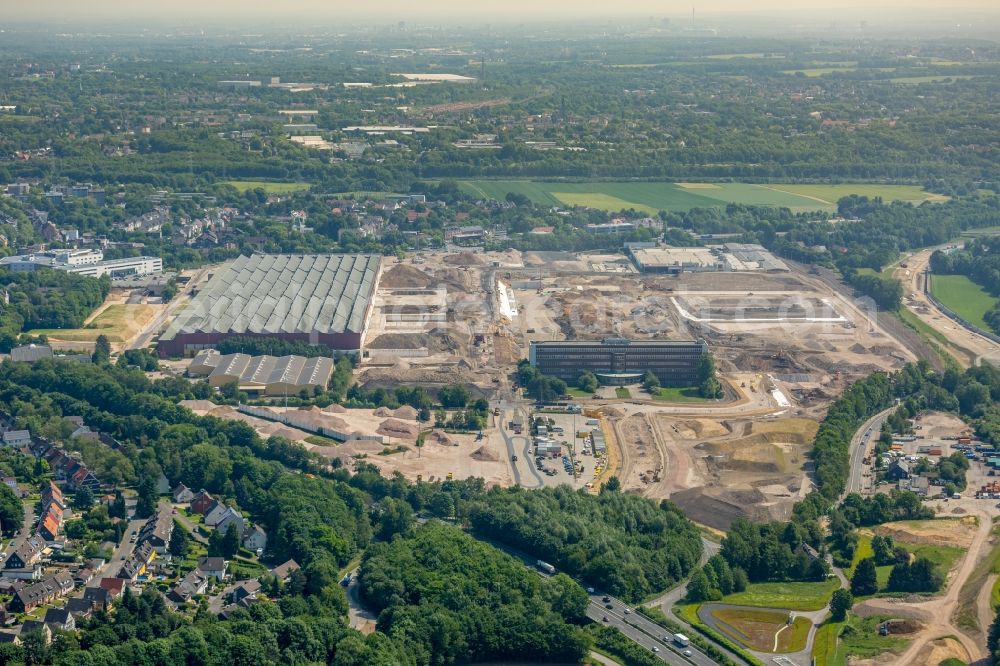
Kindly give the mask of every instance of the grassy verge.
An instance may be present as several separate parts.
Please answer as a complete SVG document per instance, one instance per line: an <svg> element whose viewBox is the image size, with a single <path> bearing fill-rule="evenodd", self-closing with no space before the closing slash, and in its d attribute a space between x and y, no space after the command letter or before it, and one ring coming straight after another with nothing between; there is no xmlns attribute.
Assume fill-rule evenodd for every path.
<svg viewBox="0 0 1000 666"><path fill-rule="evenodd" d="M826 605L832 594L839 586L839 582L835 577L821 582L795 582L757 583L749 585L745 591L726 596L720 603L804 611L820 610Z"/></svg>
<svg viewBox="0 0 1000 666"><path fill-rule="evenodd" d="M990 330L984 319L985 313L995 305L998 299L990 294L982 287L963 275L932 275L931 280L931 291L938 300L966 321L986 331Z"/></svg>
<svg viewBox="0 0 1000 666"><path fill-rule="evenodd" d="M816 666L827 666L835 663L836 654L838 647L838 640L839 634L844 625L844 622L833 622L828 618L818 628L815 636L812 653Z"/></svg>
<svg viewBox="0 0 1000 666"><path fill-rule="evenodd" d="M310 435L305 438L305 442L318 446L337 446L342 443L336 440L319 435Z"/></svg>
<svg viewBox="0 0 1000 666"><path fill-rule="evenodd" d="M606 655L617 661L624 666L660 666L662 663L658 657L647 649L642 647L628 638L616 628L591 623L586 629L594 638L595 649L602 654Z"/></svg>
<svg viewBox="0 0 1000 666"><path fill-rule="evenodd" d="M573 397L584 398L593 398L593 393L570 387L566 391L566 395Z"/></svg>
<svg viewBox="0 0 1000 666"><path fill-rule="evenodd" d="M683 388L661 388L653 394L653 398L658 401L675 402L703 402L707 400L701 396L697 387L687 387Z"/></svg>
<svg viewBox="0 0 1000 666"><path fill-rule="evenodd" d="M945 366L956 366L956 360L963 361L967 364L971 363L971 355L963 349L955 346L945 336L922 320L914 313L906 307L902 307L897 311L888 316L895 315L902 323L915 331L939 358Z"/></svg>
<svg viewBox="0 0 1000 666"><path fill-rule="evenodd" d="M699 636L689 636L690 642L721 666L735 666L735 662L720 648L709 640ZM685 628L669 619L658 607L639 607L638 612L665 629L670 634L685 633Z"/></svg>
<svg viewBox="0 0 1000 666"><path fill-rule="evenodd" d="M751 655L738 645L726 637L703 624L697 614L697 610L700 604L677 605L674 610L699 633L735 654L752 666L763 666L763 662Z"/></svg>
<svg viewBox="0 0 1000 666"><path fill-rule="evenodd" d="M630 392L627 388L621 387L615 388L615 394L617 398L622 399L629 399L632 397Z"/></svg>
<svg viewBox="0 0 1000 666"><path fill-rule="evenodd" d="M715 628L733 640L759 652L772 652L779 653L798 652L805 648L811 623L807 618L799 617L789 626L787 622L789 616L783 611L764 609L753 610L734 608L718 608L711 613L720 622Z"/></svg>

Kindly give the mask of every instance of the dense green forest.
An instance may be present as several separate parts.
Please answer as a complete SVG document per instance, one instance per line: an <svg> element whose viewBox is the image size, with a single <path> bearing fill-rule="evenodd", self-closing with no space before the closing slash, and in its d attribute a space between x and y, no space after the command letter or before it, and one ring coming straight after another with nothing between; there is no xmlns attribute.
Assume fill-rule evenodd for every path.
<svg viewBox="0 0 1000 666"><path fill-rule="evenodd" d="M411 535L368 548L361 563L360 582L363 597L379 615L379 629L409 647L417 662L448 664L489 659L505 659L576 662L585 656L590 641L581 629L566 623L584 621L588 598L582 588L564 575L543 579L518 560L443 524L431 523L414 529Z"/></svg>
<svg viewBox="0 0 1000 666"><path fill-rule="evenodd" d="M0 289L6 290L6 295L0 302L0 351L8 351L17 344L18 338L23 331L39 328L80 328L92 311L102 304L110 291L110 280L106 277L96 278L55 270L46 269L29 272L13 272L3 268L0 272Z"/></svg>
<svg viewBox="0 0 1000 666"><path fill-rule="evenodd" d="M495 488L469 507L469 521L476 534L485 538L515 547L553 564L558 568L630 601L638 601L656 591L665 589L685 577L701 556L701 544L698 529L672 504L665 500L658 506L644 499L615 492L603 492L595 499L565 487L533 491Z"/></svg>

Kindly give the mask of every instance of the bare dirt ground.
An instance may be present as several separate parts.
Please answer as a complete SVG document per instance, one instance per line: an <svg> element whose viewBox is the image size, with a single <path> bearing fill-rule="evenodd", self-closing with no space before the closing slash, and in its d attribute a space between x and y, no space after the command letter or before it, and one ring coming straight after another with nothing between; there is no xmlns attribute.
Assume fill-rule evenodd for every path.
<svg viewBox="0 0 1000 666"><path fill-rule="evenodd" d="M726 529L739 516L762 520L786 518L792 507L811 487L807 474L807 453L818 424L814 420L799 418L780 418L761 421L731 413L718 419L699 416L675 416L650 408L612 419L617 441L622 443L622 464L619 475L626 490L656 499L669 498L677 503L697 522L720 529Z"/></svg>

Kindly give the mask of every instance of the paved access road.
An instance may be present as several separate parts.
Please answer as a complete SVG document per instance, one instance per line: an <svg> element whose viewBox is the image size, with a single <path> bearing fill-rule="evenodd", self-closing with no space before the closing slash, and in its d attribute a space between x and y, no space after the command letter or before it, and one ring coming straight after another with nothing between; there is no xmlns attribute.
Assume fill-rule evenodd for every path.
<svg viewBox="0 0 1000 666"><path fill-rule="evenodd" d="M871 478L867 479L863 476L865 468L863 461L866 452L873 439L878 439L883 424L888 416L896 409L896 405L880 412L861 425L852 438L850 445L850 472L844 496L851 493L870 494L871 490Z"/></svg>

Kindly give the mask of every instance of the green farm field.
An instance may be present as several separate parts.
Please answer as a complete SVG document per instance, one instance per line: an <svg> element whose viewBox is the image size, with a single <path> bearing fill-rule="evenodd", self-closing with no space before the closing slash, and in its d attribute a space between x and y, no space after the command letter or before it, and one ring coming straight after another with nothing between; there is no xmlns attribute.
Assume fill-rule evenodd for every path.
<svg viewBox="0 0 1000 666"><path fill-rule="evenodd" d="M680 212L699 207L721 207L731 203L765 206L787 207L796 212L822 211L835 212L837 200L851 194L879 196L888 201L900 200L915 203L944 200L942 196L925 192L919 186L859 184L806 185L796 184L702 183L631 182L599 181L584 183L571 183L522 180L474 180L461 182L461 187L472 195L490 199L503 200L509 192L523 195L538 205L549 206L586 206L612 212L630 208L649 214L662 210Z"/></svg>
<svg viewBox="0 0 1000 666"><path fill-rule="evenodd" d="M259 188L270 194L285 194L309 189L310 184L302 182L284 182L262 181L225 181L223 184L229 185L243 192Z"/></svg>
<svg viewBox="0 0 1000 666"><path fill-rule="evenodd" d="M963 275L933 275L931 284L933 295L946 306L968 322L984 330L989 331L989 327L984 320L984 314L997 303L998 299L992 296L979 285Z"/></svg>

